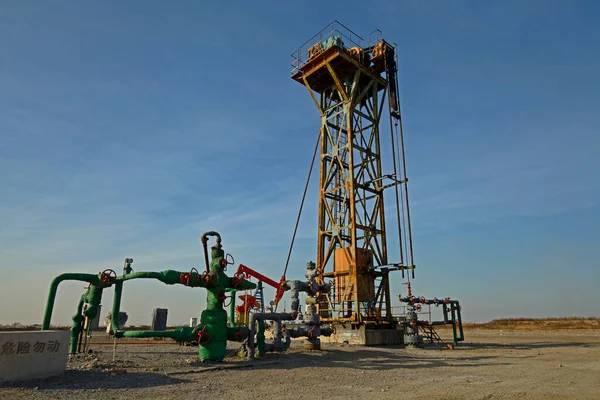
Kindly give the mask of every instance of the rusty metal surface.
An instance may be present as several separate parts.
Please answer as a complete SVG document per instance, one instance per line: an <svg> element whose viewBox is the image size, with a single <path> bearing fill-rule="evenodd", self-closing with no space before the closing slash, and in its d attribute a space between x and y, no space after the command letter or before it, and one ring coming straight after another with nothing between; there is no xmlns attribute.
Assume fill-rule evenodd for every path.
<svg viewBox="0 0 600 400"><path fill-rule="evenodd" d="M362 38L335 21L295 51L292 78L306 86L321 116L320 141L320 162L317 267L322 275L320 284L332 277L333 292L319 297L319 314L324 322L348 322L354 324L374 323L396 325L392 315L389 271L412 269L412 243L410 243L410 265L406 265L404 256L398 263L389 264L383 189L406 185L402 136L394 140L394 174L384 174L382 164L380 126L384 107L393 105L387 98L394 98L394 113L396 106L396 76L388 74L390 62L387 57L394 56L394 49L376 34L377 42L369 47L364 47ZM405 232L398 212L398 225L400 251L404 255L402 237ZM396 157L403 156L399 169ZM400 199L398 195L395 206L400 207ZM397 134L391 125L392 138ZM406 204L402 203L402 207L408 209L406 192ZM390 82L394 87L390 93Z"/></svg>
<svg viewBox="0 0 600 400"><path fill-rule="evenodd" d="M292 76L293 79L319 93L321 93L335 83L331 74L326 67L328 64L334 68L338 75L349 75L353 76L358 69L367 75L361 76L361 86L365 87L369 82L368 74L374 76L377 80L379 84L379 90L384 90L388 82L377 73L374 74L374 69L364 65L351 56L348 52L334 46L325 51L304 64L302 68L296 71Z"/></svg>
<svg viewBox="0 0 600 400"><path fill-rule="evenodd" d="M321 316L333 320L348 318L353 322L360 323L363 317L373 313L365 309L360 303L375 302L374 276L368 273L374 259L378 266L387 264L387 246L386 242L382 182L377 179L381 174L380 144L378 127L385 94L380 84L381 78L365 71L350 58L348 63L333 65L326 61L317 65L329 74L333 85L321 92L319 106L321 114L325 116L321 130L321 160L318 247L317 268L331 277L331 265L340 265L333 270L335 296L328 295L321 299ZM334 252L338 261L332 261ZM379 283L388 286L388 280ZM347 57L338 53L335 57ZM373 257L369 262L365 256Z"/></svg>
<svg viewBox="0 0 600 400"><path fill-rule="evenodd" d="M324 42L333 38L338 37L343 41L346 46L353 47L363 48L364 40L358 35L336 20L332 22L300 46L297 50L292 53L292 70L291 74L293 75L300 71L302 67L314 57L329 49L323 47Z"/></svg>

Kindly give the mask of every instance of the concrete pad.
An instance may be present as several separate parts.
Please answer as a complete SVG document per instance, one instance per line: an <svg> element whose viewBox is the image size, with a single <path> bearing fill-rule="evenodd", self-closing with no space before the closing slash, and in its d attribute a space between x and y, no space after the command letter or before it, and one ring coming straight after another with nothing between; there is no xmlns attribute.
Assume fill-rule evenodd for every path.
<svg viewBox="0 0 600 400"><path fill-rule="evenodd" d="M65 371L68 357L69 331L13 331L11 332L0 332L0 381L16 381L43 378L60 374Z"/></svg>
<svg viewBox="0 0 600 400"><path fill-rule="evenodd" d="M403 338L404 331L400 326L393 328L387 328L371 329L364 326L354 327L350 325L334 324L335 333L329 337L321 337L321 341L327 343L345 343L356 345L372 346L377 345L396 345L404 343Z"/></svg>
<svg viewBox="0 0 600 400"><path fill-rule="evenodd" d="M400 345L404 343L404 339L403 330L397 329L377 329L373 330L367 329L365 331L365 343L367 346L378 345Z"/></svg>

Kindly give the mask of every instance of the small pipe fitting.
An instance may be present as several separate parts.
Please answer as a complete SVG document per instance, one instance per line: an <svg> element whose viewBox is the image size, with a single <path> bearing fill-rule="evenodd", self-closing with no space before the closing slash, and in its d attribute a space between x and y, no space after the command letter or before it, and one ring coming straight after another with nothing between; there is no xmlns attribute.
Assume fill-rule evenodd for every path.
<svg viewBox="0 0 600 400"><path fill-rule="evenodd" d="M203 245L203 248L206 268L206 272L208 273L210 272L208 252L208 236L216 236L216 244L215 246L220 249L222 247L221 244L221 237L219 233L214 231L209 231L204 233L201 237L201 241Z"/></svg>

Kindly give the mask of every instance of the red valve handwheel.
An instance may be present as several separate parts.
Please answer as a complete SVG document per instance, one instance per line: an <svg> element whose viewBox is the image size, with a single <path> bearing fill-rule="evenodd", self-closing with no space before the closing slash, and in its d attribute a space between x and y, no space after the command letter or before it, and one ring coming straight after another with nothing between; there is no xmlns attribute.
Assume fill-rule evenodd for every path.
<svg viewBox="0 0 600 400"><path fill-rule="evenodd" d="M112 284L113 281L116 280L117 275L115 271L111 269L105 269L101 274L101 275L100 279L103 284L108 285Z"/></svg>

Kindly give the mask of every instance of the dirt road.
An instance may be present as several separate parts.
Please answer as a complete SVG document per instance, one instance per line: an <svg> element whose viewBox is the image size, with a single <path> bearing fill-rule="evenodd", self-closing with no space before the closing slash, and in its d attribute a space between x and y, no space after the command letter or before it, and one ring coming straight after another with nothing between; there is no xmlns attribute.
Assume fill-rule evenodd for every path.
<svg viewBox="0 0 600 400"><path fill-rule="evenodd" d="M600 330L562 331L506 331L472 330L466 332L467 341L454 350L440 349L404 349L400 347L376 347L368 348L325 344L322 352L306 352L299 344L284 354L268 354L262 359L251 362L233 358L219 365L211 366L197 363L197 349L172 345L119 345L116 361L112 363L112 346L92 345L96 353L71 357L67 373L62 376L43 380L0 387L0 399L83 398L96 399L190 399L205 398L250 399L263 398L312 399L501 399L505 398L532 399L600 399ZM107 370L124 367L125 373L109 374Z"/></svg>

